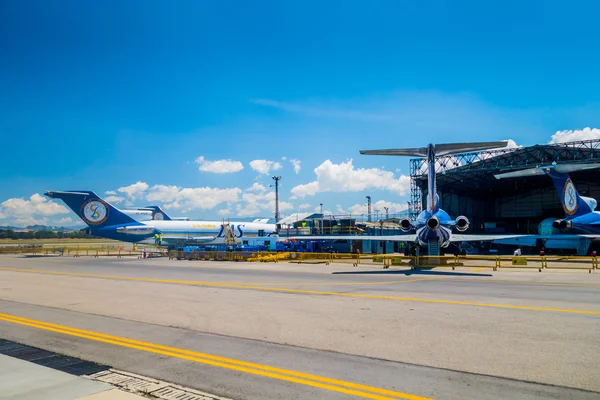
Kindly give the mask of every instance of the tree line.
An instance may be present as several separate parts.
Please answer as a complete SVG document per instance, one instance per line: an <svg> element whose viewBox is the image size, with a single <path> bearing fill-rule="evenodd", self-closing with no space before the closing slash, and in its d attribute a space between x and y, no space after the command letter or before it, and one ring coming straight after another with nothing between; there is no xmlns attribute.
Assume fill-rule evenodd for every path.
<svg viewBox="0 0 600 400"><path fill-rule="evenodd" d="M18 232L11 230L4 229L0 229L0 239L54 239L71 238L75 239L80 238L92 238L92 236L83 231L60 232L47 230L34 231Z"/></svg>

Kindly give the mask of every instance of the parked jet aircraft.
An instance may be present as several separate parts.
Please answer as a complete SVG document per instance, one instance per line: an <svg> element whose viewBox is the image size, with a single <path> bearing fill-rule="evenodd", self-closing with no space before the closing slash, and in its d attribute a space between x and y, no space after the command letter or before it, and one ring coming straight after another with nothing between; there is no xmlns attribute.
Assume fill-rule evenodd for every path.
<svg viewBox="0 0 600 400"><path fill-rule="evenodd" d="M478 241L490 241L499 239L516 237L521 235L463 235L451 233L454 227L459 233L467 230L470 222L466 216L460 216L453 220L444 210L439 207L439 197L436 191L436 183L435 160L436 155L447 155L494 148L506 147L509 142L503 141L500 142L459 143L453 144L430 144L426 147L416 148L359 151L361 154L372 155L407 156L422 157L426 158L428 183L427 204L427 209L422 211L414 221L407 218L401 221L401 228L407 235L377 236L371 236L359 237L364 240L379 240L392 241L415 242L422 246L434 245L444 248L453 242ZM355 236L333 236L309 237L313 239L346 240L359 239ZM407 234L414 230L416 234ZM302 236L295 239L303 240Z"/></svg>
<svg viewBox="0 0 600 400"><path fill-rule="evenodd" d="M552 227L563 233L579 234L589 238L595 238L598 236L592 234L600 234L600 212L595 211L597 204L597 200L579 195L569 175L569 172L600 168L600 164L596 163L590 164L559 164L499 174L495 175L496 179L523 177L541 175L548 175L553 181L558 195L565 212L565 217L561 219L557 219L552 222Z"/></svg>
<svg viewBox="0 0 600 400"><path fill-rule="evenodd" d="M89 227L92 235L123 241L135 243L154 243L154 238L157 233L162 237L162 245L174 245L182 242L198 244L221 243L225 241L225 227L223 223L215 221L184 221L157 219L149 221L137 221L116 208L92 191L49 191L44 194L49 197L63 200ZM273 235L276 231L276 225L272 224L245 222L230 222L229 226L233 231L236 238L242 239L250 237L264 237Z"/></svg>
<svg viewBox="0 0 600 400"><path fill-rule="evenodd" d="M147 207L130 208L124 209L120 209L120 211L129 216L139 221L156 220L164 220L168 221L173 220L190 220L186 217L173 218L168 215L160 206L145 206Z"/></svg>

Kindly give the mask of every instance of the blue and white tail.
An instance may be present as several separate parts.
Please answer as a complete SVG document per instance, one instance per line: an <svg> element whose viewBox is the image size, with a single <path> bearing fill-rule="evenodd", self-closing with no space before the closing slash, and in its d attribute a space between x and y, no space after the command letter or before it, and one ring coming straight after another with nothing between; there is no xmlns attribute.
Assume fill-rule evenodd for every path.
<svg viewBox="0 0 600 400"><path fill-rule="evenodd" d="M152 220L164 220L169 221L173 219L159 206L147 206L143 208L152 210Z"/></svg>
<svg viewBox="0 0 600 400"><path fill-rule="evenodd" d="M49 191L43 194L49 197L63 200L90 228L99 228L107 226L130 224L141 225L129 216L123 213L92 191Z"/></svg>
<svg viewBox="0 0 600 400"><path fill-rule="evenodd" d="M551 177L553 181L567 218L574 218L592 212L593 210L585 199L580 196L575 187L568 173L555 171L557 170L553 166L543 168L544 173Z"/></svg>
<svg viewBox="0 0 600 400"><path fill-rule="evenodd" d="M597 201L593 198L583 197L579 195L569 175L569 172L580 171L600 168L600 164L595 163L589 164L558 164L521 170L505 173L495 175L496 179L513 178L528 177L547 174L552 179L567 219L578 217L594 211L597 205Z"/></svg>

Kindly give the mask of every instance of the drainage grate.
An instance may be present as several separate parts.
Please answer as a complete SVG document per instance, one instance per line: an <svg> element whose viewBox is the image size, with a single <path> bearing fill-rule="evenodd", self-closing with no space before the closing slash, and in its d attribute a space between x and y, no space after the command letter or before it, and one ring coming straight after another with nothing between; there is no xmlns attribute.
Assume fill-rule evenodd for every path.
<svg viewBox="0 0 600 400"><path fill-rule="evenodd" d="M167 400L229 400L224 398L212 395L206 393L134 374L111 369L107 366L86 361L73 357L63 355L3 339L0 339L0 354L12 357L71 374L107 383L130 392L144 394L149 397Z"/></svg>
<svg viewBox="0 0 600 400"><path fill-rule="evenodd" d="M152 398L168 400L226 400L226 399L199 391L164 382L150 378L126 372L110 369L111 370L101 372L88 376L88 378L113 385L128 391L136 393L142 393Z"/></svg>
<svg viewBox="0 0 600 400"><path fill-rule="evenodd" d="M43 366L78 376L94 374L103 371L108 370L110 367L72 357L65 356L52 352L6 340L0 338L0 354L31 362Z"/></svg>

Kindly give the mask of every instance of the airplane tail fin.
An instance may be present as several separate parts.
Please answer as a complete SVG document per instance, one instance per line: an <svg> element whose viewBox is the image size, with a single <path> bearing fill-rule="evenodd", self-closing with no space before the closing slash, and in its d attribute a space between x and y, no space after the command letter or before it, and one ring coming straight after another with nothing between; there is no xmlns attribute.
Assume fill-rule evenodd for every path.
<svg viewBox="0 0 600 400"><path fill-rule="evenodd" d="M568 173L564 172L559 172L553 167L547 167L543 169L546 174L552 178L567 218L571 217L572 218L592 212L593 210L590 206L578 193Z"/></svg>
<svg viewBox="0 0 600 400"><path fill-rule="evenodd" d="M138 222L129 216L123 213L105 200L92 191L49 191L43 194L49 197L63 200L86 224L92 228L97 228L105 226L128 224Z"/></svg>
<svg viewBox="0 0 600 400"><path fill-rule="evenodd" d="M498 179L544 175L548 175L553 181L567 218L574 218L594 211L597 203L595 199L585 198L579 195L569 175L569 172L600 168L600 164L596 163L589 164L561 164L534 168L494 175Z"/></svg>
<svg viewBox="0 0 600 400"><path fill-rule="evenodd" d="M159 206L147 206L146 209L148 209L152 210L152 220L165 220L169 221L173 219Z"/></svg>

